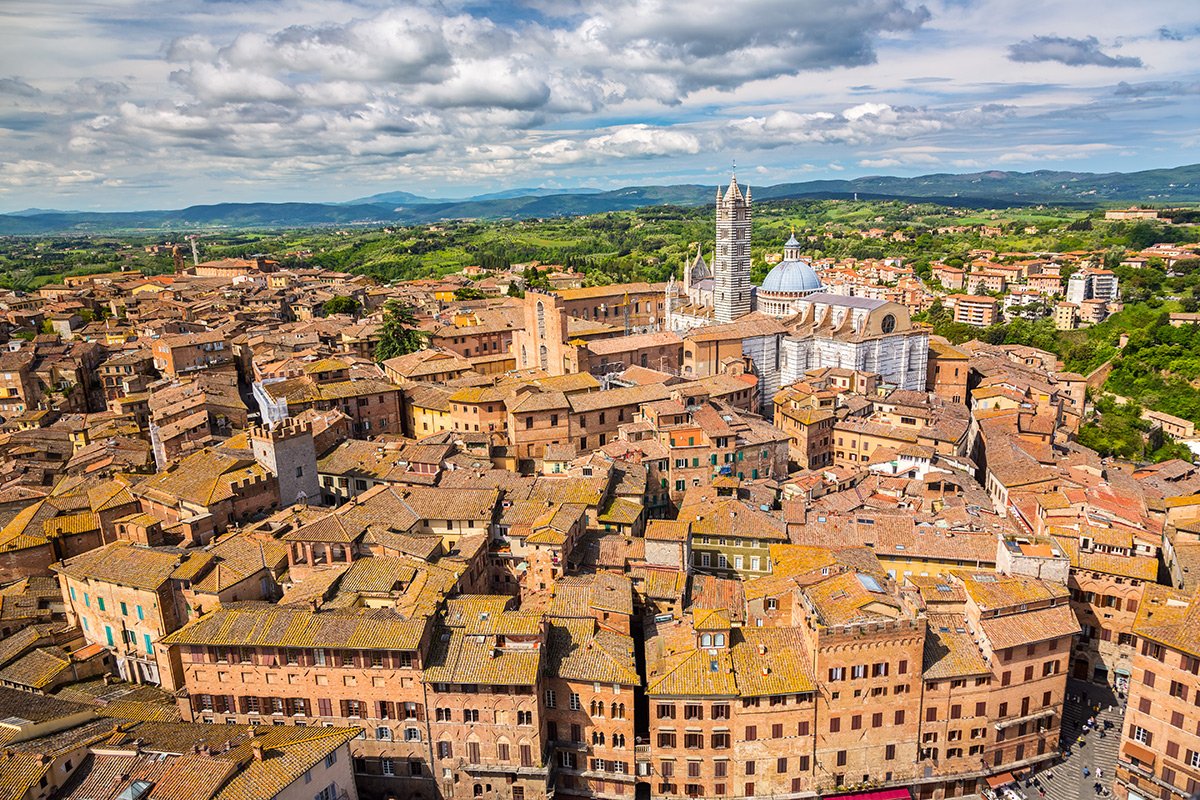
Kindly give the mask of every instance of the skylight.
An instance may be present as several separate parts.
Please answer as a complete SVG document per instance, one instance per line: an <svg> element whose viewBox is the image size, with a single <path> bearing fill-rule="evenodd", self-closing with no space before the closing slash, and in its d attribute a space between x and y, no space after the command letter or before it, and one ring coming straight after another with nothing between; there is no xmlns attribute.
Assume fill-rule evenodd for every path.
<svg viewBox="0 0 1200 800"><path fill-rule="evenodd" d="M874 593L882 593L883 589L875 577L870 575L859 573L857 577L860 583L867 590Z"/></svg>

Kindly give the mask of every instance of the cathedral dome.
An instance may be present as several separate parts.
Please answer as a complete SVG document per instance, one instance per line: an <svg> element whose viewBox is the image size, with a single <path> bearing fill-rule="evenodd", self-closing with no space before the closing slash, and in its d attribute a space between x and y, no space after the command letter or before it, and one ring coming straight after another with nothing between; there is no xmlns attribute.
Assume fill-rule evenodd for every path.
<svg viewBox="0 0 1200 800"><path fill-rule="evenodd" d="M819 291L822 287L821 281L812 267L808 262L801 260L787 260L779 263L770 270L758 292L789 294L794 293L805 293Z"/></svg>

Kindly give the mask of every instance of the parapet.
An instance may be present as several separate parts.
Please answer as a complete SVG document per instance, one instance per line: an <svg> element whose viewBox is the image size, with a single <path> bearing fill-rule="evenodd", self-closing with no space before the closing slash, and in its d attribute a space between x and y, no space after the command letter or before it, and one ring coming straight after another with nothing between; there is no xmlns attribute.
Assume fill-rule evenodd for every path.
<svg viewBox="0 0 1200 800"><path fill-rule="evenodd" d="M274 425L253 426L246 430L251 440L264 440L274 442L278 442L306 435L313 435L313 425L311 420L301 420L289 418Z"/></svg>

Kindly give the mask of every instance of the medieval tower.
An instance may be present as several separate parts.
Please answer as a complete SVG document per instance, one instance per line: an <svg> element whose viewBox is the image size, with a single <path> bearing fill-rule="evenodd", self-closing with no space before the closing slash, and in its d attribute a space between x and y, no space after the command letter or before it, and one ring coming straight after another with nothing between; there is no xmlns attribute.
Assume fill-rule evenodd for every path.
<svg viewBox="0 0 1200 800"><path fill-rule="evenodd" d="M752 307L751 296L751 221L750 213L751 199L749 188L743 197L734 175L724 197L718 186L716 205L716 246L712 269L714 284L714 318L719 323L728 322L750 312Z"/></svg>
<svg viewBox="0 0 1200 800"><path fill-rule="evenodd" d="M285 507L294 504L321 503L321 498L312 422L290 419L273 426L258 426L248 429L248 439L256 461L277 476L281 505Z"/></svg>

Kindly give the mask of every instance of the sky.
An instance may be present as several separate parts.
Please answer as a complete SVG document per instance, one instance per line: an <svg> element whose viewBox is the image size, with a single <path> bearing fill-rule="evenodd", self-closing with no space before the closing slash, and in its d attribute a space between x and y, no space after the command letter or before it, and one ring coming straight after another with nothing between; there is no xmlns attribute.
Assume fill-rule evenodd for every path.
<svg viewBox="0 0 1200 800"><path fill-rule="evenodd" d="M1134 171L1200 162L1200 4L1192 0L928 0L527 0L513 3L332 0L5 0L0 5L0 209L134 210L223 202L340 202L397 189L444 199L519 187L610 189L628 185L722 182L736 163L740 183L764 185L827 178L1005 170Z"/></svg>

